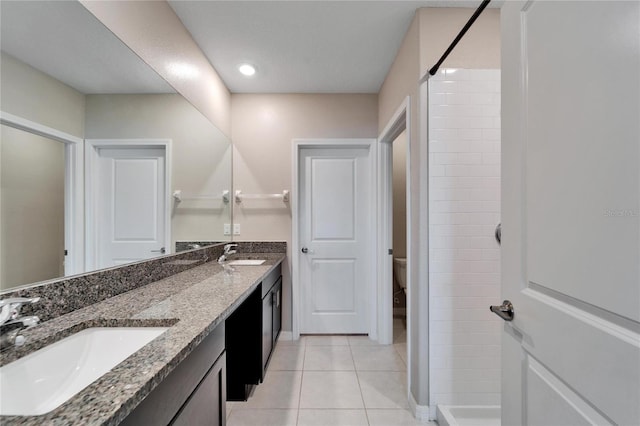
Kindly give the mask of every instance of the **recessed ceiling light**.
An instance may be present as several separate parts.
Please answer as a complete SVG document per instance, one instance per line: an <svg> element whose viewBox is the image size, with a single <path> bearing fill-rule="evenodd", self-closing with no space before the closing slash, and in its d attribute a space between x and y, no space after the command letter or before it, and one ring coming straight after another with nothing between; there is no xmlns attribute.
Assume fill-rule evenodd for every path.
<svg viewBox="0 0 640 426"><path fill-rule="evenodd" d="M243 63L238 66L238 69L242 75L249 77L252 76L256 73L256 68L252 65L247 63Z"/></svg>

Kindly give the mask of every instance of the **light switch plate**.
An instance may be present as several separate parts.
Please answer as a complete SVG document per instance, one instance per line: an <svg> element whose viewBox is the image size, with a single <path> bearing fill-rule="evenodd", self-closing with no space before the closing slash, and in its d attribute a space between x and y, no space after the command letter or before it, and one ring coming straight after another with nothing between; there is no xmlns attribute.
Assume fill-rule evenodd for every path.
<svg viewBox="0 0 640 426"><path fill-rule="evenodd" d="M223 233L225 236L230 235L231 235L231 224L225 223L223 226Z"/></svg>
<svg viewBox="0 0 640 426"><path fill-rule="evenodd" d="M234 223L233 226L233 235L240 235L240 224L236 223Z"/></svg>

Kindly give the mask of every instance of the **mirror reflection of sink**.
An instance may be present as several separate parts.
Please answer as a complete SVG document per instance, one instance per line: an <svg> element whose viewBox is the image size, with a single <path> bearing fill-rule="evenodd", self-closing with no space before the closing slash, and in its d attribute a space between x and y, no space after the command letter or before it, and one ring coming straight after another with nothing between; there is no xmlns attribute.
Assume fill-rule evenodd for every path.
<svg viewBox="0 0 640 426"><path fill-rule="evenodd" d="M238 260L234 260L229 262L228 264L232 266L256 266L261 265L267 260L249 259L240 259Z"/></svg>
<svg viewBox="0 0 640 426"><path fill-rule="evenodd" d="M0 415L41 415L58 407L168 329L164 327L106 327L104 328L88 328L23 357L0 368Z"/></svg>

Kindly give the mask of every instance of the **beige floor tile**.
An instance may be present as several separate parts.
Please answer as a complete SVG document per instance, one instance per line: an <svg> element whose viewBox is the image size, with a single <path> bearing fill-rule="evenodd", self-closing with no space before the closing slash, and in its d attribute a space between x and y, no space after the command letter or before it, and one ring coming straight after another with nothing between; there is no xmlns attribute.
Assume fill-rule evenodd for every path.
<svg viewBox="0 0 640 426"><path fill-rule="evenodd" d="M395 348L398 354L405 364L406 365L408 365L407 344L408 343L400 343L392 345L395 347Z"/></svg>
<svg viewBox="0 0 640 426"><path fill-rule="evenodd" d="M365 410L355 410L343 409L339 410L327 409L301 409L298 418L298 426L368 426L368 422Z"/></svg>
<svg viewBox="0 0 640 426"><path fill-rule="evenodd" d="M295 426L297 422L297 409L234 409L228 419L227 426Z"/></svg>
<svg viewBox="0 0 640 426"><path fill-rule="evenodd" d="M268 371L297 371L302 370L303 366L305 347L296 345L296 346L291 345L291 346L284 345L276 348L273 353L268 366Z"/></svg>
<svg viewBox="0 0 640 426"><path fill-rule="evenodd" d="M354 363L349 346L308 346L306 350L304 358L304 371L351 371L355 370Z"/></svg>
<svg viewBox="0 0 640 426"><path fill-rule="evenodd" d="M391 345L383 346L352 346L351 349L356 369L360 371L402 371L406 370L406 365L400 357L395 348Z"/></svg>
<svg viewBox="0 0 640 426"><path fill-rule="evenodd" d="M393 343L406 343L407 339L407 335L406 330L402 329L403 330L395 330L394 328L393 337Z"/></svg>
<svg viewBox="0 0 640 426"><path fill-rule="evenodd" d="M369 336L348 336L348 341L350 346L375 346L379 344L375 341L370 339Z"/></svg>
<svg viewBox="0 0 640 426"><path fill-rule="evenodd" d="M234 402L232 401L227 401L226 404L226 418L228 419L234 407Z"/></svg>
<svg viewBox="0 0 640 426"><path fill-rule="evenodd" d="M257 387L253 394L245 404L234 407L234 410L241 408L298 408L302 376L302 372L298 371L268 371L264 382Z"/></svg>
<svg viewBox="0 0 640 426"><path fill-rule="evenodd" d="M305 371L303 374L302 385L302 389L300 399L300 408L356 408L360 409L364 408L363 402L357 377L355 372L342 371L330 372Z"/></svg>
<svg viewBox="0 0 640 426"><path fill-rule="evenodd" d="M375 408L383 408L408 409L406 376L406 372L374 372L367 371L363 372L358 372L358 377L366 409Z"/></svg>
<svg viewBox="0 0 640 426"><path fill-rule="evenodd" d="M323 335L308 335L302 337L307 346L347 346L348 344L347 336L339 335L333 335L329 336Z"/></svg>
<svg viewBox="0 0 640 426"><path fill-rule="evenodd" d="M421 422L415 419L409 411L396 409L368 409L367 412L370 426L415 426L424 425L437 426L436 423L428 422Z"/></svg>
<svg viewBox="0 0 640 426"><path fill-rule="evenodd" d="M406 331L406 317L404 316L394 316L393 319L393 325L394 331L397 329L405 329Z"/></svg>

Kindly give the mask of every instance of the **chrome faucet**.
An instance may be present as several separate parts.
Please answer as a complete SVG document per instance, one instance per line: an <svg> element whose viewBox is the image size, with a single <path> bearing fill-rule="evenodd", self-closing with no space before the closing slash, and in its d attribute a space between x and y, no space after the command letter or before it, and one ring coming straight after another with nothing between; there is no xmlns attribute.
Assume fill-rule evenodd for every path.
<svg viewBox="0 0 640 426"><path fill-rule="evenodd" d="M39 320L38 316L20 316L20 310L23 305L37 303L40 299L38 296L33 298L11 298L0 300L0 350L6 349L12 346L20 346L24 344L25 340L21 333L24 329L30 328L38 324Z"/></svg>
<svg viewBox="0 0 640 426"><path fill-rule="evenodd" d="M218 259L218 263L222 263L226 261L227 260L227 256L233 254L237 253L237 250L235 250L238 246L238 244L226 244L224 247L224 252Z"/></svg>

